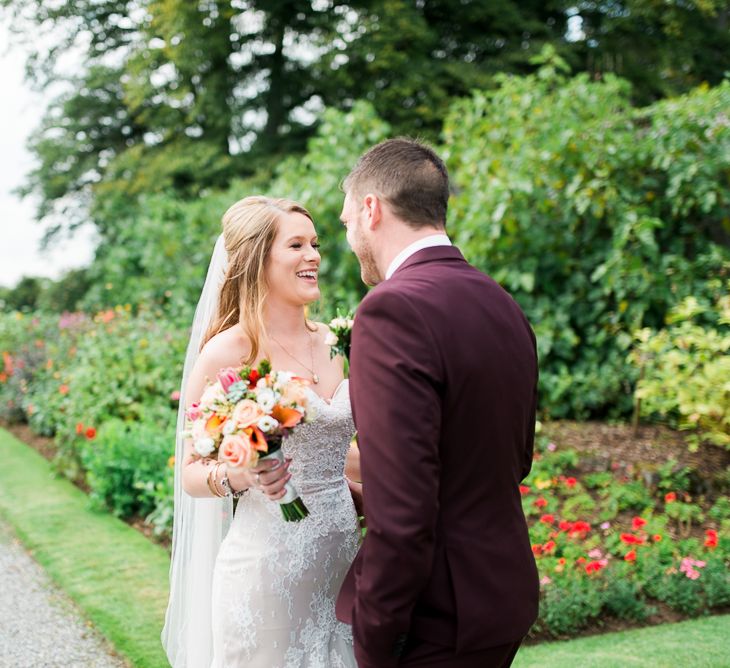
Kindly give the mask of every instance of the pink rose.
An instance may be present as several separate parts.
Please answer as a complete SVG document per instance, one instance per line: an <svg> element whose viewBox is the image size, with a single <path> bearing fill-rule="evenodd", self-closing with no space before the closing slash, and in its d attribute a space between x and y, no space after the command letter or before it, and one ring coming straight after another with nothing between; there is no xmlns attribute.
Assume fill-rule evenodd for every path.
<svg viewBox="0 0 730 668"><path fill-rule="evenodd" d="M243 429L257 423L259 419L265 415L264 411L261 408L256 402L247 399L238 403L234 409L232 416L233 421L239 429Z"/></svg>
<svg viewBox="0 0 730 668"><path fill-rule="evenodd" d="M227 462L230 465L235 467L248 466L254 466L258 460L258 455L247 434L242 434L228 435L224 437L220 447L218 456L219 460Z"/></svg>
<svg viewBox="0 0 730 668"><path fill-rule="evenodd" d="M217 381L221 384L223 391L227 393L230 386L233 384L242 380L236 369L232 368L224 368L217 375Z"/></svg>
<svg viewBox="0 0 730 668"><path fill-rule="evenodd" d="M285 385L282 391L281 403L287 406L296 405L307 408L307 396L305 386L301 383L295 380L291 380Z"/></svg>
<svg viewBox="0 0 730 668"><path fill-rule="evenodd" d="M202 411L199 402L195 402L189 406L186 412L186 415L189 420L194 421L198 420L202 415Z"/></svg>

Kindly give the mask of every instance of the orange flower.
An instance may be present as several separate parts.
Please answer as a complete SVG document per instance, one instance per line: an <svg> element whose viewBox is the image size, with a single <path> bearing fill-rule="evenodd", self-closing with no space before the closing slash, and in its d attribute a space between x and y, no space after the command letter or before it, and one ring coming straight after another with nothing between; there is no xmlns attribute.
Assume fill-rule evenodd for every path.
<svg viewBox="0 0 730 668"><path fill-rule="evenodd" d="M244 431L248 436L253 447L256 451L263 452L268 452L268 444L262 431L258 427L253 426L244 430Z"/></svg>
<svg viewBox="0 0 730 668"><path fill-rule="evenodd" d="M227 419L216 414L212 414L207 420L205 426L205 430L209 435L214 436L220 434Z"/></svg>
<svg viewBox="0 0 730 668"><path fill-rule="evenodd" d="M6 382L8 377L6 373L4 372L0 372L0 383L4 383Z"/></svg>
<svg viewBox="0 0 730 668"><path fill-rule="evenodd" d="M292 428L301 422L303 417L302 413L291 408L286 408L280 405L276 405L271 414L279 422L283 428Z"/></svg>
<svg viewBox="0 0 730 668"><path fill-rule="evenodd" d="M637 555L636 550L632 549L624 556L624 560L632 563L636 561Z"/></svg>
<svg viewBox="0 0 730 668"><path fill-rule="evenodd" d="M81 435L84 431L84 426L82 422L78 422L76 425L75 430L77 435Z"/></svg>
<svg viewBox="0 0 730 668"><path fill-rule="evenodd" d="M59 394L64 395L68 394L69 390L69 386L66 384L62 384L59 388Z"/></svg>
<svg viewBox="0 0 730 668"><path fill-rule="evenodd" d="M542 497L540 497L533 502L536 508L543 508L547 506L547 500Z"/></svg>
<svg viewBox="0 0 730 668"><path fill-rule="evenodd" d="M174 468L175 462L175 457L174 455L168 458L168 467L170 468Z"/></svg>
<svg viewBox="0 0 730 668"><path fill-rule="evenodd" d="M655 542L659 542L662 540L662 536L659 534L655 534L653 537L653 541Z"/></svg>
<svg viewBox="0 0 730 668"><path fill-rule="evenodd" d="M3 352L3 359L4 369L8 376L12 376L14 371L13 362L12 356L7 352Z"/></svg>
<svg viewBox="0 0 730 668"><path fill-rule="evenodd" d="M88 440L93 440L96 436L97 433L95 428L93 427L88 427L85 432L85 435Z"/></svg>
<svg viewBox="0 0 730 668"><path fill-rule="evenodd" d="M535 556L539 556L541 554L542 550L542 546L539 544L535 544L531 546L532 551Z"/></svg>

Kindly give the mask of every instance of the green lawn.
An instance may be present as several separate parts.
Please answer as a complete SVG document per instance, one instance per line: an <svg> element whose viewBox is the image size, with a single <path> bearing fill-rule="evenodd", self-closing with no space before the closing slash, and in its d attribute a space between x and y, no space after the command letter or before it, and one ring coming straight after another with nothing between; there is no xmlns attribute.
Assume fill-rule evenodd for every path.
<svg viewBox="0 0 730 668"><path fill-rule="evenodd" d="M153 544L138 532L110 515L90 510L86 496L66 480L56 477L50 464L32 449L0 428L0 513L26 547L52 578L78 605L84 614L131 664L139 668L165 667L169 665L160 644L159 635L163 623L168 591L168 555L164 549Z"/></svg>
<svg viewBox="0 0 730 668"><path fill-rule="evenodd" d="M521 648L513 664L513 668L623 668L634 667L657 668L730 668L730 615L708 617L689 621L583 638L571 641L547 643Z"/></svg>

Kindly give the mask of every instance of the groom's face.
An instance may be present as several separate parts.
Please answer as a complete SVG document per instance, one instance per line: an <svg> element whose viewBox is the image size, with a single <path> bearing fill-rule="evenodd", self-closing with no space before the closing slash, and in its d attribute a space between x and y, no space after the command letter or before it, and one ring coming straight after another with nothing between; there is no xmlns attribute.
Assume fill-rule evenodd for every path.
<svg viewBox="0 0 730 668"><path fill-rule="evenodd" d="M348 243L358 258L361 268L361 278L366 285L376 285L382 280L376 264L374 254L368 237L365 212L361 201L357 200L348 192L345 197L342 213L340 218L346 229L346 236Z"/></svg>

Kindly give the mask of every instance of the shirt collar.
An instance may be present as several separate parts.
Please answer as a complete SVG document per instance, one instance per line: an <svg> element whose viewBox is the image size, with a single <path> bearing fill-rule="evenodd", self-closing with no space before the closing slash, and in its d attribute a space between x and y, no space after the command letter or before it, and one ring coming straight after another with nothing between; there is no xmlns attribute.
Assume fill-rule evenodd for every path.
<svg viewBox="0 0 730 668"><path fill-rule="evenodd" d="M420 239L412 243L405 248L393 259L388 268L385 275L385 280L391 278L394 272L410 257L417 252L426 248L441 246L451 246L452 244L447 235L442 233L437 233Z"/></svg>

